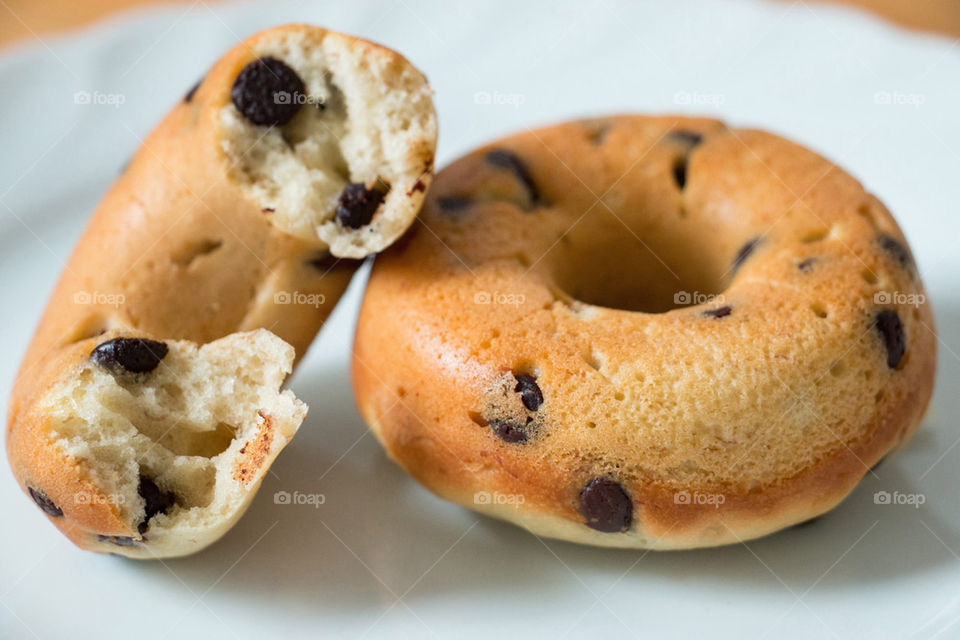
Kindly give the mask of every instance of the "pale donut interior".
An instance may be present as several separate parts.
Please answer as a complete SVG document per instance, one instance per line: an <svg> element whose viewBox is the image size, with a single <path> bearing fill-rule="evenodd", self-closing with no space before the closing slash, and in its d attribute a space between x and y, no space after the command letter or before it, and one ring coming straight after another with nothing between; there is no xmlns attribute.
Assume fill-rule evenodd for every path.
<svg viewBox="0 0 960 640"><path fill-rule="evenodd" d="M254 49L257 56L279 58L300 76L308 94L296 116L289 123L276 127L259 126L247 121L231 102L221 109L222 145L233 167L232 174L282 230L305 239L323 241L337 257L362 257L383 248L406 229L419 207L426 186L417 182L429 180L431 166L423 160L426 140L430 161L438 130L430 90L424 77L410 65L380 54L350 37L324 32L314 33L292 32ZM356 229L340 226L334 219L339 197L347 183L378 184L387 194L370 224Z"/></svg>
<svg viewBox="0 0 960 640"><path fill-rule="evenodd" d="M52 438L67 456L78 461L135 532L145 521L145 501L137 491L143 476L176 500L171 508L150 518L141 537L121 541L122 549L104 536L105 550L148 557L185 554L196 551L219 538L242 514L274 457L292 437L305 416L306 408L291 392L279 389L292 368L294 349L268 331L261 330L231 335L200 347L188 341L167 341L169 351L154 371L145 374L115 373L86 359L78 371L48 395L45 409L52 418ZM103 500L78 494L77 500Z"/></svg>

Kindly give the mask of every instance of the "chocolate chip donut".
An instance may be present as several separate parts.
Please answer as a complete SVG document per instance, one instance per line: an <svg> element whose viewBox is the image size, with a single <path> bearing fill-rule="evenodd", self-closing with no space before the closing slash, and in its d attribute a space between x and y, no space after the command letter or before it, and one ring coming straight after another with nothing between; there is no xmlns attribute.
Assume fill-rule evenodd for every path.
<svg viewBox="0 0 960 640"><path fill-rule="evenodd" d="M472 152L438 174L418 224L398 244L377 258L359 317L352 376L360 412L392 458L427 487L449 500L523 526L538 535L603 546L674 549L735 543L808 520L836 506L878 460L914 433L930 397L936 360L931 310L905 239L887 209L845 172L809 150L766 132L731 129L711 119L627 116L569 123L517 135Z"/></svg>
<svg viewBox="0 0 960 640"><path fill-rule="evenodd" d="M181 555L197 551L220 537L244 512L271 463L304 419L306 407L280 386L325 321L364 256L390 244L415 217L429 181L436 139L436 118L425 77L399 54L368 42L315 27L296 25L269 29L242 42L224 56L160 123L104 198L67 263L25 357L11 397L6 442L11 466L23 489L55 524L81 548L145 558Z"/></svg>

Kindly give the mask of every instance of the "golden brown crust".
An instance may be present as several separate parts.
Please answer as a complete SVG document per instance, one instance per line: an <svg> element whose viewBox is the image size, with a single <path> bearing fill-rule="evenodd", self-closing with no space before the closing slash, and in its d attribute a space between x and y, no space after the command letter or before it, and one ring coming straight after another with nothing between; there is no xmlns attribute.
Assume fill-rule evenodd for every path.
<svg viewBox="0 0 960 640"><path fill-rule="evenodd" d="M527 527L534 533L597 545L667 549L719 545L760 536L823 513L842 501L865 472L916 430L932 391L935 356L932 313L901 232L885 207L846 173L810 151L765 132L727 129L719 121L624 116L562 125L514 136L472 152L438 174L418 224L402 242L376 259L358 323L352 374L359 410L394 460L430 489L447 499ZM605 534L585 525L583 491L595 477L620 485L633 508L628 531ZM876 318L883 309L894 311L902 322L907 351L893 369ZM543 405L525 410L513 386L517 373L535 374ZM514 162L489 152L511 152L524 168L504 170ZM508 420L505 439L498 438L494 420ZM736 255L753 242L753 249L736 269ZM673 296L686 292L695 304L680 306ZM512 441L518 428L528 440Z"/></svg>
<svg viewBox="0 0 960 640"><path fill-rule="evenodd" d="M243 484L249 484L253 478L258 476L271 450L275 422L272 417L260 411L259 414L264 421L253 438L244 444L240 451L240 456L235 463L233 474L234 480Z"/></svg>

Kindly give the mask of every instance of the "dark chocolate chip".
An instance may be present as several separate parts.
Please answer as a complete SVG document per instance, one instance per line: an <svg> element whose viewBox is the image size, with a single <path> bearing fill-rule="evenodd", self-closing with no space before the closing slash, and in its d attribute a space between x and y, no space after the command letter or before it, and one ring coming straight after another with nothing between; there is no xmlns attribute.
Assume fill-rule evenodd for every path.
<svg viewBox="0 0 960 640"><path fill-rule="evenodd" d="M160 513L166 513L175 503L175 497L172 493L164 492L151 480L144 476L140 476L138 488L138 494L145 500L145 515L144 519L138 526L138 532L142 534L146 531L149 526L149 520L156 515Z"/></svg>
<svg viewBox="0 0 960 640"><path fill-rule="evenodd" d="M884 309L877 313L875 319L875 325L885 346L887 353L887 364L890 369L896 368L900 362L906 350L906 338L901 320L896 310Z"/></svg>
<svg viewBox="0 0 960 640"><path fill-rule="evenodd" d="M607 478L593 478L580 493L579 513L585 518L585 524L589 527L602 532L625 532L631 527L633 518L633 505L629 496L620 484Z"/></svg>
<svg viewBox="0 0 960 640"><path fill-rule="evenodd" d="M673 176L678 188L682 190L685 187L687 174L687 157L683 157L676 160L673 167Z"/></svg>
<svg viewBox="0 0 960 640"><path fill-rule="evenodd" d="M437 202L440 208L446 212L451 213L459 212L467 208L471 205L471 199L465 196L451 195L453 196L445 196L438 198Z"/></svg>
<svg viewBox="0 0 960 640"><path fill-rule="evenodd" d="M134 338L115 338L99 345L92 351L90 358L93 362L103 367L116 371L122 370L134 373L141 373L153 371L168 352L168 346L162 342L148 339Z"/></svg>
<svg viewBox="0 0 960 640"><path fill-rule="evenodd" d="M517 374L515 372L514 376L517 382L514 391L521 394L521 398L524 405L529 411L535 411L540 407L543 402L543 396L541 390L536 382L536 377L530 374L523 373Z"/></svg>
<svg viewBox="0 0 960 640"><path fill-rule="evenodd" d="M384 200L384 193L373 189L369 189L362 183L351 183L346 186L340 196L335 216L337 222L342 226L356 229L370 223L376 211Z"/></svg>
<svg viewBox="0 0 960 640"><path fill-rule="evenodd" d="M199 88L201 83L202 83L202 79L196 82L187 92L184 97L184 102L188 103L192 102L192 100L196 92Z"/></svg>
<svg viewBox="0 0 960 640"><path fill-rule="evenodd" d="M701 143L703 138L702 134L693 131L676 129L671 131L667 134L668 138L692 147Z"/></svg>
<svg viewBox="0 0 960 640"><path fill-rule="evenodd" d="M881 247L889 254L896 259L901 266L908 268L913 267L913 260L908 249L898 240L888 235L883 234L878 237L878 241Z"/></svg>
<svg viewBox="0 0 960 640"><path fill-rule="evenodd" d="M231 91L232 102L245 118L256 125L275 126L287 123L294 117L302 105L302 97L305 92L304 83L294 70L278 59L265 57L251 62L244 67L236 78Z"/></svg>
<svg viewBox="0 0 960 640"><path fill-rule="evenodd" d="M138 546L138 541L134 540L132 537L124 536L100 535L98 534L97 538L99 542L105 542L124 547L134 547Z"/></svg>
<svg viewBox="0 0 960 640"><path fill-rule="evenodd" d="M728 316L732 313L732 309L730 305L725 305L717 308L704 311L702 315L706 317L718 318L722 318Z"/></svg>
<svg viewBox="0 0 960 640"><path fill-rule="evenodd" d="M761 239L758 237L750 240L741 247L734 259L731 266L731 270L735 273L739 268L752 254L760 243Z"/></svg>
<svg viewBox="0 0 960 640"><path fill-rule="evenodd" d="M485 157L486 161L490 164L498 168L508 170L513 172L516 178L525 188L528 193L531 203L535 206L540 200L540 195L536 186L525 165L516 154L510 151L502 149L495 149L488 152Z"/></svg>
<svg viewBox="0 0 960 640"><path fill-rule="evenodd" d="M520 425L519 423L509 419L493 419L488 422L495 435L505 442L510 443L522 443L527 441L529 437L528 428L533 419L528 418L525 425Z"/></svg>
<svg viewBox="0 0 960 640"><path fill-rule="evenodd" d="M32 487L28 487L28 491L30 496L43 512L52 517L63 517L63 511L43 492Z"/></svg>
<svg viewBox="0 0 960 640"><path fill-rule="evenodd" d="M805 273L811 271L816 261L817 258L809 257L797 264L797 267L800 271Z"/></svg>

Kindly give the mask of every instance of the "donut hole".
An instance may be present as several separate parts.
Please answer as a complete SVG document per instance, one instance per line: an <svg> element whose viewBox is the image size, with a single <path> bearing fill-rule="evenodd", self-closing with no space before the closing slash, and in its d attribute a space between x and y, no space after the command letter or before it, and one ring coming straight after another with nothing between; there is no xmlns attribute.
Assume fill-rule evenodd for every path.
<svg viewBox="0 0 960 640"><path fill-rule="evenodd" d="M543 261L557 288L574 300L594 306L635 312L662 313L710 301L723 291L730 257L718 251L703 250L702 233L691 216L675 224L665 224L642 212L614 214L608 211L598 211L566 233L564 242L558 242Z"/></svg>

